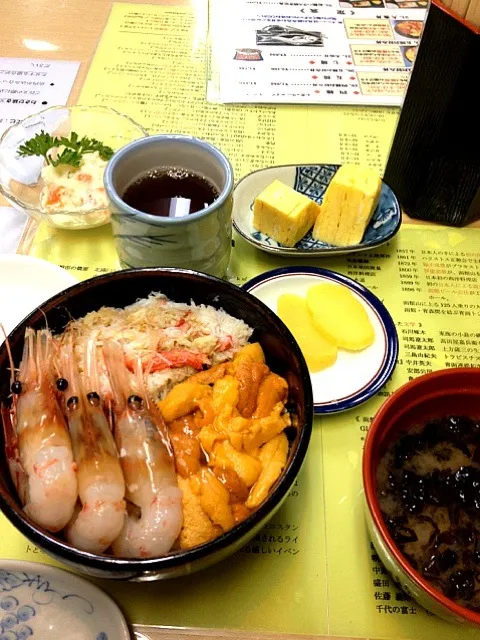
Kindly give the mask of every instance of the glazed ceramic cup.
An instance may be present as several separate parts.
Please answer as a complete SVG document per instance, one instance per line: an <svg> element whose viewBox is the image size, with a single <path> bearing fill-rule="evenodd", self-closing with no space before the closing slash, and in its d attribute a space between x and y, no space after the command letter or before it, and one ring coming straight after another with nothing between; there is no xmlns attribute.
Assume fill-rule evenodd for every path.
<svg viewBox="0 0 480 640"><path fill-rule="evenodd" d="M219 277L225 276L230 257L232 229L231 216L232 212L233 170L227 158L211 144L193 137L181 135L155 135L131 142L115 153L107 166L104 176L104 182L110 204L112 225L116 248L122 268L141 267L169 267L188 268ZM219 197L208 207L196 213L178 219L161 217L142 212L126 204L121 198L127 187L143 174L153 169L166 166L181 167L201 175L211 181L219 190Z"/></svg>

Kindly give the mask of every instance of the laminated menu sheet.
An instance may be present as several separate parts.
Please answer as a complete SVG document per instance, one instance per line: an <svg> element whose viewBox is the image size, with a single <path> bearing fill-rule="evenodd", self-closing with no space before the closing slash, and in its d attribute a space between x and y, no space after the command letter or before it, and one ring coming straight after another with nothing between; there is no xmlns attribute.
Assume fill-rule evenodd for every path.
<svg viewBox="0 0 480 640"><path fill-rule="evenodd" d="M39 59L9 58L0 58L0 134L10 126L19 122L24 118L41 110L66 103L77 74L80 62Z"/></svg>
<svg viewBox="0 0 480 640"><path fill-rule="evenodd" d="M268 0L237 0L233 3L226 3L222 0L211 0L210 34L212 63L209 97L212 101L228 103L291 103L385 105L401 105L420 39L428 0Z"/></svg>
<svg viewBox="0 0 480 640"><path fill-rule="evenodd" d="M79 99L79 104L103 104L125 113L146 127L151 134L165 132L195 135L216 144L232 162L236 181L250 171L278 164L331 162L367 164L382 173L398 116L398 109L393 107L358 107L291 105L221 105L205 101L206 49L208 1L200 0L192 8L125 4L115 4L96 52ZM99 228L71 233L42 225L28 229L22 251L28 250L34 238L37 254L47 253L52 260L73 270L81 278L93 276L119 267L117 256L110 253L111 233L109 228ZM69 249L78 245L86 249L86 253ZM83 256L80 264L76 263L79 255Z"/></svg>

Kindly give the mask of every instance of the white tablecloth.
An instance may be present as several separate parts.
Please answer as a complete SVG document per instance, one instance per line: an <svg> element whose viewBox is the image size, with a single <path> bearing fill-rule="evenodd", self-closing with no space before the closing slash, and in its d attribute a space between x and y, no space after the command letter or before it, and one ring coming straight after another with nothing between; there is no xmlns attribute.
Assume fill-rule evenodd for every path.
<svg viewBox="0 0 480 640"><path fill-rule="evenodd" d="M21 237L27 222L28 218L25 214L11 207L0 206L0 254L7 254L16 253Z"/></svg>

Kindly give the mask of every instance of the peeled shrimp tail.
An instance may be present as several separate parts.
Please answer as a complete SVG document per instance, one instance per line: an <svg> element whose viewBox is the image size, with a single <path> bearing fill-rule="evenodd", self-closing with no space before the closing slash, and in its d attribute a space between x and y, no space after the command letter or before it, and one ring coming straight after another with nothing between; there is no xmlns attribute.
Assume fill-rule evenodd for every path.
<svg viewBox="0 0 480 640"><path fill-rule="evenodd" d="M68 399L66 403L66 411L78 472L79 497L82 507L76 510L66 529L67 541L84 550L94 553L103 553L120 533L125 521L125 483L113 437L102 409L99 394L94 392L85 393L85 388L76 368L72 345L65 345L62 355L65 376L69 381ZM85 349L96 349L93 343Z"/></svg>
<svg viewBox="0 0 480 640"><path fill-rule="evenodd" d="M103 471L101 481L97 478L88 485L88 481L83 481L81 504L77 505L74 514L65 531L68 542L79 548L92 553L103 553L120 534L125 523L125 512L126 506L122 486L123 480L113 468L110 477Z"/></svg>
<svg viewBox="0 0 480 640"><path fill-rule="evenodd" d="M148 508L143 508L139 519L132 515L127 518L124 526L119 536L112 545L112 550L116 556L125 557L155 557L164 555L169 552L180 533L183 521L182 492L177 486L167 486L155 494L154 498Z"/></svg>

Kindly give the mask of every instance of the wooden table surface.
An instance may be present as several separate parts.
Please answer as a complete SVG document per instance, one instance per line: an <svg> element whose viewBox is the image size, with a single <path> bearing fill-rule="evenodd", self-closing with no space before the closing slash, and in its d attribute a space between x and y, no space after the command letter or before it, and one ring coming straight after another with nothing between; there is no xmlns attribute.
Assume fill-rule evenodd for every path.
<svg viewBox="0 0 480 640"><path fill-rule="evenodd" d="M81 65L68 103L75 104L99 40L106 23L112 4L112 0L0 0L0 57L13 57L53 59L80 61ZM245 640L327 640L322 636L303 636L283 634L261 634L214 630L192 629L186 630L176 629L172 630L166 629L136 626L135 630L138 640L178 640L182 638L189 640L211 638L212 640L241 638ZM131 0L138 3L155 4L189 4L188 0ZM412 220L405 216L404 221L416 223L420 221ZM480 220L473 225L480 227ZM336 637L337 640L348 639Z"/></svg>

